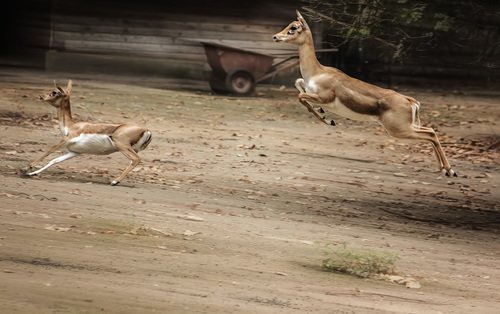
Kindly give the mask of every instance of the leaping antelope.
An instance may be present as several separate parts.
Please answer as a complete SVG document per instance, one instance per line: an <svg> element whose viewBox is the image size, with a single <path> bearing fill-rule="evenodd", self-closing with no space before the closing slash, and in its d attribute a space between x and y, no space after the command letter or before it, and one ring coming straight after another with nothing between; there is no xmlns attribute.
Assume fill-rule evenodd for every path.
<svg viewBox="0 0 500 314"><path fill-rule="evenodd" d="M312 33L307 23L298 10L296 20L292 22L280 32L273 36L274 41L291 43L298 46L300 62L300 69L302 77L296 80L295 86L299 91L298 100L320 120L325 123L335 125L333 121L329 122L314 109L312 105L323 105L333 113L355 120L376 121L383 125L389 134L394 137L405 139L425 140L431 142L437 157L440 169L448 176L457 176L456 172L451 168L434 130L420 125L419 111L420 103L412 97L406 96L389 89L385 89L350 77L336 68L324 66L317 60L314 47ZM319 107L318 112L323 113L323 108Z"/></svg>
<svg viewBox="0 0 500 314"><path fill-rule="evenodd" d="M63 137L61 141L52 147L38 159L29 164L29 169L33 168L35 164L41 161L50 154L63 147L67 149L68 153L52 160L38 170L26 173L27 175L32 176L40 173L53 165L74 157L80 154L107 155L118 151L125 155L130 161L128 167L122 172L120 176L111 182L111 185L117 185L135 167L139 164L141 160L137 152L145 149L152 139L152 135L151 131L145 128L131 124L119 124L76 122L72 118L70 103L70 96L72 89L72 81L69 80L65 89L55 84L55 89L46 95L41 95L40 99L57 108L59 124L59 128Z"/></svg>

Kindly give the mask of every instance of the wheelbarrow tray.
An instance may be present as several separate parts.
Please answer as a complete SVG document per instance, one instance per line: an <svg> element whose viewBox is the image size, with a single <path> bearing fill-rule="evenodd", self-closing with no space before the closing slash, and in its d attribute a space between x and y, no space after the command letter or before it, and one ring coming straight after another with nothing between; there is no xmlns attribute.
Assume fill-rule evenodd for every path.
<svg viewBox="0 0 500 314"><path fill-rule="evenodd" d="M279 72L284 71L296 66L299 62L298 53L286 53L281 55L282 60L273 64L274 61L278 56L269 55L246 49L231 47L218 42L203 40L187 39L185 40L198 42L203 45L209 66L211 67L212 71L209 83L213 91L223 93L228 92L243 95L249 95L254 91L256 83L272 77ZM324 49L324 51L336 51L336 49Z"/></svg>
<svg viewBox="0 0 500 314"><path fill-rule="evenodd" d="M251 74L255 81L257 81L268 72L272 65L274 60L274 56L228 46L221 44L205 41L201 41L201 43L204 47L208 62L214 73L218 76L223 77L227 76L236 71L245 71Z"/></svg>

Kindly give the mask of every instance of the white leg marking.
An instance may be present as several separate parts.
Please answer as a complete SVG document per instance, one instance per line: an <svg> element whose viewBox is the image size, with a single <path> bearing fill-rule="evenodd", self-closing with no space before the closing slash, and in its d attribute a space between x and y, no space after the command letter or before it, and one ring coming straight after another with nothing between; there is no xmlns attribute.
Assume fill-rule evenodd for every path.
<svg viewBox="0 0 500 314"><path fill-rule="evenodd" d="M52 160L47 163L48 164L38 170L28 173L26 174L30 176L36 175L40 173L53 165L61 162L74 157L78 155L78 153L72 152L68 152L67 154L63 155Z"/></svg>

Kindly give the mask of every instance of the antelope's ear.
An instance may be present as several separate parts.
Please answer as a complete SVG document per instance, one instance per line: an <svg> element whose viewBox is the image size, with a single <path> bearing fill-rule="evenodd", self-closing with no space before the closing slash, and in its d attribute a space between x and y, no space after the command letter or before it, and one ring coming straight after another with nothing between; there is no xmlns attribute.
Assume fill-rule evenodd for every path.
<svg viewBox="0 0 500 314"><path fill-rule="evenodd" d="M297 9L296 11L298 21L299 21L302 25L304 29L308 29L309 28L307 23L301 14Z"/></svg>
<svg viewBox="0 0 500 314"><path fill-rule="evenodd" d="M67 94L65 90L61 87L60 86L56 86L59 91L63 94Z"/></svg>
<svg viewBox="0 0 500 314"><path fill-rule="evenodd" d="M72 80L70 79L67 84L66 90L66 94L70 95L69 94L71 93L72 89Z"/></svg>

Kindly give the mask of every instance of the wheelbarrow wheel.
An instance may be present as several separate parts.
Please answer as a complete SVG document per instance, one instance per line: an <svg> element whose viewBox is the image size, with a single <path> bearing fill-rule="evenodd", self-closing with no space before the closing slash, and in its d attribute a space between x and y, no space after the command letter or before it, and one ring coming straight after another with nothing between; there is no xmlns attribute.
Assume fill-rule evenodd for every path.
<svg viewBox="0 0 500 314"><path fill-rule="evenodd" d="M213 92L214 92L218 94L226 94L230 92L226 86L226 84L223 78L222 79L218 76L213 73L212 73L210 77L209 84Z"/></svg>
<svg viewBox="0 0 500 314"><path fill-rule="evenodd" d="M236 94L243 95L248 95L254 92L255 88L255 80L253 76L249 72L242 70L238 70L229 74L226 79L226 85L230 90L232 92Z"/></svg>

